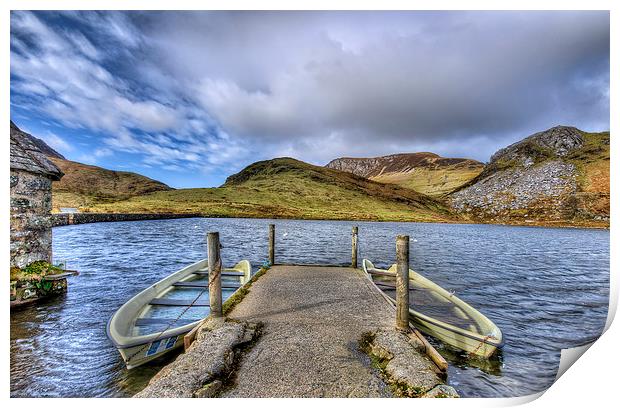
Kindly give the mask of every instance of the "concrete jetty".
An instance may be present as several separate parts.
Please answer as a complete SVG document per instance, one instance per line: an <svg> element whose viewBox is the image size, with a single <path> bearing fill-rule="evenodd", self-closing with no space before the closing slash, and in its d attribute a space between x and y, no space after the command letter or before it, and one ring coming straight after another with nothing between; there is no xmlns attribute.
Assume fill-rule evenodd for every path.
<svg viewBox="0 0 620 408"><path fill-rule="evenodd" d="M297 266L275 265L252 285L244 299L230 312L226 319L214 319L206 323L187 352L161 371L137 397L350 397L433 396L455 396L456 392L445 384L440 371L422 351L423 346L415 336L395 329L395 311L359 269L344 267ZM259 336L256 332L256 327L261 327Z"/></svg>
<svg viewBox="0 0 620 408"><path fill-rule="evenodd" d="M263 331L260 339L242 359L234 386L221 396L238 397L377 397L392 395L371 365L370 358L359 350L359 342L363 334L382 328L387 330L393 326L394 314L385 300L358 271L351 268L333 267L276 266L257 282L247 296L230 315L232 319L263 323Z"/></svg>
<svg viewBox="0 0 620 408"><path fill-rule="evenodd" d="M312 265L274 265L267 270L263 268L222 307L221 301L219 233L208 233L211 316L185 337L186 352L160 371L136 397L433 397L459 397L454 389L444 384L446 363L419 332L410 330L408 311L408 279L397 279L397 310L357 266L358 227L352 227L352 267ZM408 271L409 257L408 236L398 236L397 241L398 269ZM269 225L269 265L275 264L275 225Z"/></svg>

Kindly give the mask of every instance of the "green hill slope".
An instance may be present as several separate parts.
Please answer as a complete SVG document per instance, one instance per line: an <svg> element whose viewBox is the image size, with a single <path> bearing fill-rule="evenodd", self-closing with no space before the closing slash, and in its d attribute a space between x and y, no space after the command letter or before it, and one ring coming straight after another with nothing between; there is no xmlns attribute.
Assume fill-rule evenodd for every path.
<svg viewBox="0 0 620 408"><path fill-rule="evenodd" d="M172 189L165 184L136 173L129 172L115 171L49 156L50 160L54 162L65 174L60 181L53 182L53 210L56 211L62 207L88 208L94 204L124 200L134 196L150 193L156 191L167 191Z"/></svg>
<svg viewBox="0 0 620 408"><path fill-rule="evenodd" d="M105 212L165 212L198 213L208 216L238 217L322 219L389 220L424 221L449 221L451 217L446 207L434 199L406 188L374 182L353 174L308 164L291 158L280 158L255 163L227 179L226 183L218 188L184 189L157 192L132 198L119 202L93 205L90 210Z"/></svg>

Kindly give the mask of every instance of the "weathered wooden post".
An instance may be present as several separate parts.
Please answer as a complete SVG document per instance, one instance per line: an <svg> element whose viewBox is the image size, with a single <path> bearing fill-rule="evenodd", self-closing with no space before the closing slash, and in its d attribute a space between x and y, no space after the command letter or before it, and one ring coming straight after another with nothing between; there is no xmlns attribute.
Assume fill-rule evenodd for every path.
<svg viewBox="0 0 620 408"><path fill-rule="evenodd" d="M275 225L270 223L269 228L269 261L270 265L274 265L275 261Z"/></svg>
<svg viewBox="0 0 620 408"><path fill-rule="evenodd" d="M405 331L409 329L409 245L409 236L405 235L398 235L396 241L397 261L396 284L396 325L398 329Z"/></svg>
<svg viewBox="0 0 620 408"><path fill-rule="evenodd" d="M208 260L209 282L209 290L210 312L211 316L217 318L222 317L222 299L221 276L221 268L222 266L220 254L220 249L219 232L208 232Z"/></svg>
<svg viewBox="0 0 620 408"><path fill-rule="evenodd" d="M358 226L353 226L352 229L352 268L357 268L358 252Z"/></svg>

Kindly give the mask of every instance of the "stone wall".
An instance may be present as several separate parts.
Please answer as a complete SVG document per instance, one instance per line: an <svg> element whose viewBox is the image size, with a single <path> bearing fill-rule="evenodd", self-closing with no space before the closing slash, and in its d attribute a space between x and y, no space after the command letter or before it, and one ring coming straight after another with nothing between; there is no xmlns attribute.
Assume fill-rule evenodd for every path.
<svg viewBox="0 0 620 408"><path fill-rule="evenodd" d="M52 249L52 238L50 213L52 200L51 191L51 180L46 176L17 169L11 169L10 174L10 250L11 266L16 266L22 268L35 261L43 260L51 263Z"/></svg>
<svg viewBox="0 0 620 408"><path fill-rule="evenodd" d="M58 214L53 214L51 222L53 227L66 225L90 223L103 222L132 221L145 220L166 219L189 218L200 217L200 214L181 214L159 213L136 213L132 214L114 213L62 213Z"/></svg>

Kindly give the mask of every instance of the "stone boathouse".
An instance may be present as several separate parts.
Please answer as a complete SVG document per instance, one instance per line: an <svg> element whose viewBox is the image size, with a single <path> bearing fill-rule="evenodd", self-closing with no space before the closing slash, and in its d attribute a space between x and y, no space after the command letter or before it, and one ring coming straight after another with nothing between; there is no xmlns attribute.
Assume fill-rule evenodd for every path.
<svg viewBox="0 0 620 408"><path fill-rule="evenodd" d="M21 130L11 120L10 127L10 251L11 267L22 268L36 261L42 261L51 262L52 252L51 210L52 202L52 181L60 180L63 175L62 171L51 162L34 143L32 137Z"/></svg>

